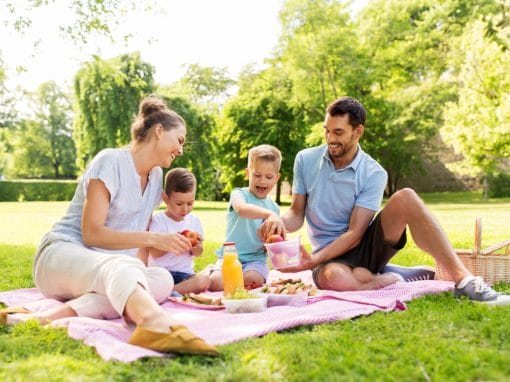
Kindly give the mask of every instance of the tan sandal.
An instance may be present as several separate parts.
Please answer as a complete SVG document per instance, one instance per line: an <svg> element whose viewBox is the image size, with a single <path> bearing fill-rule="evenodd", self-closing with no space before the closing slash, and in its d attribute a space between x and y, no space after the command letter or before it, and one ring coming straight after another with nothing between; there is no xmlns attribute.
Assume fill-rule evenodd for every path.
<svg viewBox="0 0 510 382"><path fill-rule="evenodd" d="M215 356L219 355L218 351L215 347L208 344L202 339L196 336L183 325L170 326L171 333L164 333L151 331L138 326L128 341L129 344L135 345L157 351L168 353L178 353L197 354Z"/></svg>
<svg viewBox="0 0 510 382"><path fill-rule="evenodd" d="M7 325L7 318L9 314L18 313L29 314L33 312L21 307L8 307L6 308L0 309L0 325Z"/></svg>

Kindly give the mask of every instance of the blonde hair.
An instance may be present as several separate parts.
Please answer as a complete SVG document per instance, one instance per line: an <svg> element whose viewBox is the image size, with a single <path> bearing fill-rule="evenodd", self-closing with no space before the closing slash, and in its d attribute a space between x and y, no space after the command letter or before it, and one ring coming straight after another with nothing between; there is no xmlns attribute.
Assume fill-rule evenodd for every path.
<svg viewBox="0 0 510 382"><path fill-rule="evenodd" d="M160 123L165 130L171 130L182 126L186 126L184 119L178 114L172 110L170 110L164 101L154 95L151 95L142 101L139 107L139 112L131 127L131 133L133 141L143 142L147 138L152 127Z"/></svg>
<svg viewBox="0 0 510 382"><path fill-rule="evenodd" d="M282 158L280 150L273 146L267 144L263 144L250 149L248 155L248 168L253 170L253 167L258 160L262 160L272 162L274 162L279 172L280 169Z"/></svg>

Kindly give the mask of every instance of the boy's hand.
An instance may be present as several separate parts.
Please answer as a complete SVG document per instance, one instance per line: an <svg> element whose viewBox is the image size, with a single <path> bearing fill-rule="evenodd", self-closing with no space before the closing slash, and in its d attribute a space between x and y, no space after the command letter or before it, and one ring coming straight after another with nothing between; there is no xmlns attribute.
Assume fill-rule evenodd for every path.
<svg viewBox="0 0 510 382"><path fill-rule="evenodd" d="M197 243L192 247L190 253L191 251L192 256L198 257L202 255L203 251L203 242L202 244L203 238L199 232L197 239Z"/></svg>
<svg viewBox="0 0 510 382"><path fill-rule="evenodd" d="M307 252L303 245L300 245L301 257L300 263L296 266L294 267L284 268L278 269L278 271L286 273L292 273L306 270L313 269L316 265L312 259L311 255Z"/></svg>
<svg viewBox="0 0 510 382"><path fill-rule="evenodd" d="M273 235L277 235L281 236L285 239L285 227L283 221L279 215L272 213L264 222L258 231L258 234L264 242L269 236Z"/></svg>

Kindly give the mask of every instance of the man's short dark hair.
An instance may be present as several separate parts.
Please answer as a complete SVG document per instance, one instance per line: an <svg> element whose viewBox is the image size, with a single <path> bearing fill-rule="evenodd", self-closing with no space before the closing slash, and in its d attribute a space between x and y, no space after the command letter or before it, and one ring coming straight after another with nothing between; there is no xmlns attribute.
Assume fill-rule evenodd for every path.
<svg viewBox="0 0 510 382"><path fill-rule="evenodd" d="M325 111L332 117L339 116L348 115L349 122L353 128L354 128L360 125L364 125L366 120L366 111L362 104L357 100L351 97L342 97L329 104Z"/></svg>

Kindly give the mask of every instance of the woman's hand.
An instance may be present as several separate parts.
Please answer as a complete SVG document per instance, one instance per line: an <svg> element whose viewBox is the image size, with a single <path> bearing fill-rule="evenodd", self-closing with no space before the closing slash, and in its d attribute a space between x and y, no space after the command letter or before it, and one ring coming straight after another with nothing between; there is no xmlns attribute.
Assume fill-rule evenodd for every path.
<svg viewBox="0 0 510 382"><path fill-rule="evenodd" d="M178 233L154 233L154 243L150 246L152 247L165 252L169 252L177 254L191 251L191 244L189 239Z"/></svg>

